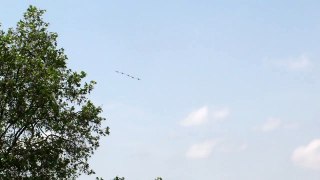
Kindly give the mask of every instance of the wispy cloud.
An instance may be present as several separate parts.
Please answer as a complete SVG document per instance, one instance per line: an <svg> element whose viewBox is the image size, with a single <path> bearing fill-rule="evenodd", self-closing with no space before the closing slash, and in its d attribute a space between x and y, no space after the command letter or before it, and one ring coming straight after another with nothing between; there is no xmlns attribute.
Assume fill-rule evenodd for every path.
<svg viewBox="0 0 320 180"><path fill-rule="evenodd" d="M230 111L229 108L220 108L222 109L213 110L212 115L213 118L217 120L221 120L225 119L230 115Z"/></svg>
<svg viewBox="0 0 320 180"><path fill-rule="evenodd" d="M243 151L248 149L248 144L244 143L240 145L239 148L240 151Z"/></svg>
<svg viewBox="0 0 320 180"><path fill-rule="evenodd" d="M259 131L266 132L264 133L274 131L280 129L291 129L291 130L299 128L299 124L295 123L287 123L281 120L280 118L270 117L260 126L256 128L255 129Z"/></svg>
<svg viewBox="0 0 320 180"><path fill-rule="evenodd" d="M210 157L210 156L213 152L220 153L229 153L245 151L248 147L249 146L245 143L238 143L218 138L219 139L208 140L198 143L194 144L190 146L186 153L186 157L189 159L204 159Z"/></svg>
<svg viewBox="0 0 320 180"><path fill-rule="evenodd" d="M311 62L309 58L307 56L303 55L295 59L291 59L289 60L290 61L284 62L284 64L288 69L293 70L304 70L310 67L311 66Z"/></svg>
<svg viewBox="0 0 320 180"><path fill-rule="evenodd" d="M261 131L266 132L274 131L275 130L279 128L280 128L280 127L282 124L281 120L278 118L268 118L266 122L261 126Z"/></svg>
<svg viewBox="0 0 320 180"><path fill-rule="evenodd" d="M190 159L199 159L208 158L212 152L213 150L213 149L217 143L217 141L212 140L208 140L197 144L194 144L190 147L186 153L186 157Z"/></svg>
<svg viewBox="0 0 320 180"><path fill-rule="evenodd" d="M320 170L320 139L316 139L312 141L307 145L298 147L299 148L295 149L292 155L292 161L297 165L302 167L316 170Z"/></svg>
<svg viewBox="0 0 320 180"><path fill-rule="evenodd" d="M286 123L282 125L284 126L281 126L285 129L292 130L298 129L300 125L298 124L300 123L294 122L290 123Z"/></svg>
<svg viewBox="0 0 320 180"><path fill-rule="evenodd" d="M206 123L210 119L217 121L220 121L225 119L230 115L230 111L229 108L225 108L215 109L212 110L207 107L209 106L204 106L200 108L193 111L183 120L182 120L180 124L183 126L197 126Z"/></svg>
<svg viewBox="0 0 320 180"><path fill-rule="evenodd" d="M299 55L301 56L291 58L279 59L267 59L267 61L277 67L286 69L292 71L304 71L308 70L312 67L312 63L309 57L305 55Z"/></svg>
<svg viewBox="0 0 320 180"><path fill-rule="evenodd" d="M190 113L181 123L182 126L194 126L199 125L205 123L208 119L208 107L206 106L204 106Z"/></svg>

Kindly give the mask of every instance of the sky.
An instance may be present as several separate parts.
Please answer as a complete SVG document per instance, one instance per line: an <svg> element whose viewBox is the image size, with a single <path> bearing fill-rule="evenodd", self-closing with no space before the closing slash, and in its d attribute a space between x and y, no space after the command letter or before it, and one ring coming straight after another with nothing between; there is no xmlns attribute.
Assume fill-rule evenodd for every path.
<svg viewBox="0 0 320 180"><path fill-rule="evenodd" d="M77 71L83 70L88 73L87 81L94 80L98 83L90 97L96 105L101 105L104 111L102 115L108 119L103 125L110 127L111 135L101 139L101 146L90 160L90 166L96 170L96 175L108 180L118 175L130 180L151 180L159 176L167 180L320 180L320 6L320 1L314 0L228 0L224 1L212 0L164 0L160 1L142 0L131 0L61 1L28 0L24 1L0 0L0 20L3 28L14 27L30 4L47 11L44 18L50 25L50 31L59 33L58 43L65 51L69 58L67 66ZM120 71L142 79L140 81L124 76L114 71ZM80 180L94 179L94 177L81 176Z"/></svg>

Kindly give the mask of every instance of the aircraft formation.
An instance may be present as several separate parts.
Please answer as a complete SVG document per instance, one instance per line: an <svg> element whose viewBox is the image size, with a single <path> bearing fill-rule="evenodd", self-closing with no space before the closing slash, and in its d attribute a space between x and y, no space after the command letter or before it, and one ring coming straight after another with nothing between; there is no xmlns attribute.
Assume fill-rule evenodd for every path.
<svg viewBox="0 0 320 180"><path fill-rule="evenodd" d="M126 76L133 79L140 80L141 80L141 79L130 75L123 72L117 71L115 71L115 72Z"/></svg>

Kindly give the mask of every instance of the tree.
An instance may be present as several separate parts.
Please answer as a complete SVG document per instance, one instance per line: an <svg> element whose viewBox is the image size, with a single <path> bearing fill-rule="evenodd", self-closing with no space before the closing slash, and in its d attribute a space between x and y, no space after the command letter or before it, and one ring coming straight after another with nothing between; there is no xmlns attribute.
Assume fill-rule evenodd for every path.
<svg viewBox="0 0 320 180"><path fill-rule="evenodd" d="M95 82L82 82L86 76L85 72L74 72L66 66L67 57L62 48L57 47L57 34L48 31L48 23L43 21L42 16L46 12L31 5L24 15L23 19L18 22L16 28L11 28L6 31L0 29L0 179L75 179L81 174L94 174L93 170L89 167L88 160L98 147L100 138L109 134L109 127L102 128L101 123L106 119L101 116L102 109L91 102L87 96L93 89Z"/></svg>
<svg viewBox="0 0 320 180"><path fill-rule="evenodd" d="M116 176L113 180L125 180L125 178L124 177L120 177Z"/></svg>
<svg viewBox="0 0 320 180"><path fill-rule="evenodd" d="M125 178L123 176L122 178L117 176L112 180L125 180ZM154 180L162 180L162 178L160 177L158 177ZM96 179L99 180L99 178Z"/></svg>

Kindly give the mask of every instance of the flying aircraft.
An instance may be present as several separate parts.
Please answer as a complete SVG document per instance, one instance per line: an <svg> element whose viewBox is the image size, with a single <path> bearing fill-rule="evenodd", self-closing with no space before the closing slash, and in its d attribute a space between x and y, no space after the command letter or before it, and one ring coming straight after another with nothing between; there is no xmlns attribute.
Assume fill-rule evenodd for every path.
<svg viewBox="0 0 320 180"><path fill-rule="evenodd" d="M140 80L141 80L141 79L130 75L123 72L117 71L114 72L124 75L125 75L133 79Z"/></svg>

